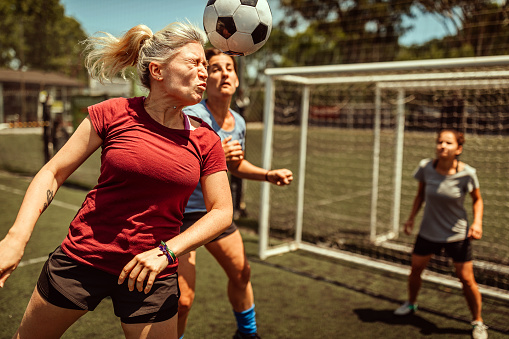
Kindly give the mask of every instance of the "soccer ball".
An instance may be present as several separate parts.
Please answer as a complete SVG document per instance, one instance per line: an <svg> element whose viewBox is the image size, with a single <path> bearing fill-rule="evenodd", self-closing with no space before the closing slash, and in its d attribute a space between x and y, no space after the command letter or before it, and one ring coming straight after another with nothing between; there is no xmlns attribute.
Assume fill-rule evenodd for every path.
<svg viewBox="0 0 509 339"><path fill-rule="evenodd" d="M212 45L220 50L225 54L243 56L253 53L262 47L265 43L270 35L272 27L272 15L267 0L208 0L204 13L203 20L204 28Z"/></svg>

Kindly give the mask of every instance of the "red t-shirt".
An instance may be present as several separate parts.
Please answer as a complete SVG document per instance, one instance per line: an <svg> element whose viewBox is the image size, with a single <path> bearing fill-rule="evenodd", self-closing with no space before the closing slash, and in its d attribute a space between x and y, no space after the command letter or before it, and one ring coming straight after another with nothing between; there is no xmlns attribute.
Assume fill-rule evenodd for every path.
<svg viewBox="0 0 509 339"><path fill-rule="evenodd" d="M95 130L103 140L101 160L101 171L98 183L87 195L83 204L70 225L69 233L62 244L63 251L75 260L116 275L120 274L122 269L135 255L157 247L162 239L166 241L178 235L184 210L190 195L198 184L200 177L226 170L226 163L220 140L216 133L205 123L195 130L179 130L167 128L153 120L143 108L144 97L127 99L121 98L111 99L89 107L88 111ZM159 277L175 273L177 269L177 262L164 270Z"/></svg>

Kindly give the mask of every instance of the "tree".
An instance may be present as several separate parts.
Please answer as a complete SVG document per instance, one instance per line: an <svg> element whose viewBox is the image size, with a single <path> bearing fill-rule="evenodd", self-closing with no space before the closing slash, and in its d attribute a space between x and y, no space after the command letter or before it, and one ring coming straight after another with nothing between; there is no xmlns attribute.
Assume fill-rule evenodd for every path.
<svg viewBox="0 0 509 339"><path fill-rule="evenodd" d="M423 44L401 49L397 59L401 60L437 58L501 55L509 53L509 34L507 27L509 20L507 10L507 5L500 6L496 2L489 0L467 1L459 1L445 0L439 1L421 0L419 6L422 12L434 14L443 24L445 28L453 24L456 31L440 39L436 39Z"/></svg>
<svg viewBox="0 0 509 339"><path fill-rule="evenodd" d="M414 17L411 9L413 2L405 0L280 0L281 8L285 10L285 18L281 23L281 28L291 30L306 25L307 29L295 36L304 44L299 50L303 52L307 46L315 49L313 55L321 55L318 64L351 63L386 61L394 60L398 52L398 38L410 28L403 25L403 16ZM308 59L299 60L298 64L317 64L317 60Z"/></svg>
<svg viewBox="0 0 509 339"><path fill-rule="evenodd" d="M85 39L86 35L79 24L75 19L65 16L64 7L56 0L0 0L0 28L2 32L0 39L0 66L16 69L35 69L49 71L57 71L74 76L84 76L85 74L80 58L80 50L78 42Z"/></svg>

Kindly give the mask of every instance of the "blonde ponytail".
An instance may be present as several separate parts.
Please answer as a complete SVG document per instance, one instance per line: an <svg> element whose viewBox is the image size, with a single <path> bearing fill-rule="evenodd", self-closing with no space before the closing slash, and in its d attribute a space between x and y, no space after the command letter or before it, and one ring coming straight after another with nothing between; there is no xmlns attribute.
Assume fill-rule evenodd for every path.
<svg viewBox="0 0 509 339"><path fill-rule="evenodd" d="M108 33L102 32L104 36L93 36L84 41L86 54L85 64L91 76L103 83L104 80L111 80L119 74L125 78L126 68L136 65L141 84L150 90L150 73L148 67L151 62L157 62L164 64L176 53L178 49L191 42L196 42L204 46L206 42L206 36L203 31L190 23L183 23L177 22L169 25L155 34L145 25L139 25L132 28L119 39Z"/></svg>
<svg viewBox="0 0 509 339"><path fill-rule="evenodd" d="M104 80L111 80L120 73L125 78L126 69L131 66L136 66L138 59L139 53L145 41L153 36L152 30L144 25L139 25L132 28L119 39L108 33L102 32L105 36L99 36L89 37L85 42L88 53L85 59L85 64L91 76L103 83Z"/></svg>

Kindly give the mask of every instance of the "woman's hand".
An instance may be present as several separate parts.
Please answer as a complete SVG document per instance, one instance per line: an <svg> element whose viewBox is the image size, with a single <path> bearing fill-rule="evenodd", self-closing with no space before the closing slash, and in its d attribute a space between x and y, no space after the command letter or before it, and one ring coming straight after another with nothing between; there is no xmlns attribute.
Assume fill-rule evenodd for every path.
<svg viewBox="0 0 509 339"><path fill-rule="evenodd" d="M483 233L482 224L474 222L471 226L469 230L467 235L469 238L478 240L482 238Z"/></svg>
<svg viewBox="0 0 509 339"><path fill-rule="evenodd" d="M404 227L404 231L406 235L410 235L413 229L414 225L414 221L413 219L409 219L405 222Z"/></svg>
<svg viewBox="0 0 509 339"><path fill-rule="evenodd" d="M275 184L279 186L289 185L292 182L293 178L293 174L290 170L286 169L274 169L276 170L272 170L268 171L266 177L269 182Z"/></svg>
<svg viewBox="0 0 509 339"><path fill-rule="evenodd" d="M238 140L235 140L231 141L233 136L229 136L223 140L222 141L222 145L225 156L227 162L234 162L242 160L244 157L244 152L240 143Z"/></svg>
<svg viewBox="0 0 509 339"><path fill-rule="evenodd" d="M11 238L7 235L0 243L0 287L3 288L6 281L19 264L24 253L24 245Z"/></svg>
<svg viewBox="0 0 509 339"><path fill-rule="evenodd" d="M124 267L119 277L118 282L119 285L123 283L128 276L128 287L130 291L134 291L135 286L140 293L144 290L145 294L149 293L157 275L165 269L169 265L168 260L162 251L158 248L154 248L154 249L138 254ZM145 280L147 281L144 289L143 287Z"/></svg>

